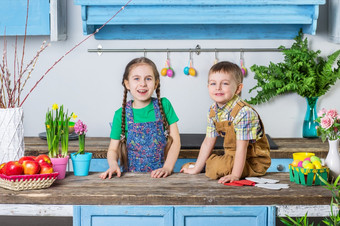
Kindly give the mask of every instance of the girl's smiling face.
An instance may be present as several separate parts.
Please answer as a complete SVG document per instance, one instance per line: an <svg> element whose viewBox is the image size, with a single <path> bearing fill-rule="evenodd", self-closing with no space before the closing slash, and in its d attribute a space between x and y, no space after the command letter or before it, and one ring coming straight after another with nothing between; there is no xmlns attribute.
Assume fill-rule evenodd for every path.
<svg viewBox="0 0 340 226"><path fill-rule="evenodd" d="M243 83L237 84L236 80L230 73L224 72L220 71L222 72L214 72L209 75L208 86L209 94L211 98L211 99L215 101L219 107L221 107L231 100L235 94L239 94L241 91L243 87Z"/></svg>
<svg viewBox="0 0 340 226"><path fill-rule="evenodd" d="M159 82L155 80L155 77L151 66L143 63L144 64L139 64L133 67L130 71L128 78L128 80L124 80L124 83L126 87L130 92L134 99L133 106L135 108L142 108L146 106L150 103L152 95L154 91L157 87L158 83Z"/></svg>

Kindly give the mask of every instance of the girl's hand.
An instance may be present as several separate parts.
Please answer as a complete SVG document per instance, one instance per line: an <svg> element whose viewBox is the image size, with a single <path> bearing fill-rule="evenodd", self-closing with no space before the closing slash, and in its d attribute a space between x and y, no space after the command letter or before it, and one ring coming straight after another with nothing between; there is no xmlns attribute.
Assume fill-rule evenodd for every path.
<svg viewBox="0 0 340 226"><path fill-rule="evenodd" d="M155 170L151 172L151 177L154 178L159 178L163 177L164 178L170 175L171 175L172 171L168 169L163 167L164 168L160 168Z"/></svg>
<svg viewBox="0 0 340 226"><path fill-rule="evenodd" d="M108 175L108 179L111 179L114 173L116 173L118 178L119 177L121 176L121 171L118 165L116 166L115 166L112 168L110 168L106 171L100 174L99 176L101 179L105 179Z"/></svg>
<svg viewBox="0 0 340 226"><path fill-rule="evenodd" d="M225 184L223 183L229 182L238 181L240 178L231 174L220 178L218 181L218 183Z"/></svg>

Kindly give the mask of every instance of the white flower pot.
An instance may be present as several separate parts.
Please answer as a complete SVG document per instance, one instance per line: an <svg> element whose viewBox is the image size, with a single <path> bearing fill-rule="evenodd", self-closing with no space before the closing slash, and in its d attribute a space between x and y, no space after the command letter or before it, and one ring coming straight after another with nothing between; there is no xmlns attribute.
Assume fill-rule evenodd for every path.
<svg viewBox="0 0 340 226"><path fill-rule="evenodd" d="M15 160L19 160L24 154L24 137L23 116L23 108L10 108L4 109L0 108L0 164L6 162Z"/></svg>
<svg viewBox="0 0 340 226"><path fill-rule="evenodd" d="M329 151L327 156L325 160L325 162L327 166L330 170L330 174L331 178L333 177L334 179L338 177L339 174L340 176L340 157L338 149L339 145L339 139L335 140L328 140L329 142Z"/></svg>

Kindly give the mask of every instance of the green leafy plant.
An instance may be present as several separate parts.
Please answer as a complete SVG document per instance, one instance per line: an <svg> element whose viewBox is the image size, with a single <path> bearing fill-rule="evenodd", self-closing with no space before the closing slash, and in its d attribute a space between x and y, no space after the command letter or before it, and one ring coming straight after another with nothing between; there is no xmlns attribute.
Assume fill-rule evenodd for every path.
<svg viewBox="0 0 340 226"><path fill-rule="evenodd" d="M337 177L333 183L330 183L324 179L323 179L321 175L317 174L318 178L326 185L322 187L324 187L330 191L331 191L332 197L330 207L331 211L330 212L330 216L321 221L326 225L333 226L340 226L340 210L339 212L340 206L340 184L339 186L340 175ZM310 224L308 220L307 213L302 217L298 217L294 219L287 215L285 216L289 219L282 218L280 217L281 223L282 221L285 225L294 226L292 225L305 226L313 226L314 222ZM334 206L338 209L337 214L335 214Z"/></svg>
<svg viewBox="0 0 340 226"><path fill-rule="evenodd" d="M302 217L298 217L294 219L290 217L287 215L285 216L289 219L288 220L283 218L280 218L281 222L282 222L286 225L291 226L313 226L314 224L314 222L310 224L309 223L308 216L307 218L307 213Z"/></svg>
<svg viewBox="0 0 340 226"><path fill-rule="evenodd" d="M330 88L340 77L340 58L337 62L337 66L333 67L333 66L340 54L340 50L336 51L325 59L319 56L321 52L320 50L314 51L309 49L307 38L303 39L303 34L301 29L299 33L290 49L283 46L278 47L284 55L284 62L276 63L270 62L269 66L261 66L255 65L251 66L251 70L255 72L254 78L257 80L257 84L249 90L249 93L256 90L258 94L247 101L251 104L260 104L268 101L275 96L291 92L307 98L312 97L319 97L325 94Z"/></svg>
<svg viewBox="0 0 340 226"><path fill-rule="evenodd" d="M47 144L48 142L49 157L54 158L62 157L66 157L68 154L69 128L69 124L71 117L75 114L68 115L68 110L65 114L63 105L59 108L57 104L53 104L52 109L47 111L45 121L46 130ZM59 142L61 139L61 153L59 153Z"/></svg>

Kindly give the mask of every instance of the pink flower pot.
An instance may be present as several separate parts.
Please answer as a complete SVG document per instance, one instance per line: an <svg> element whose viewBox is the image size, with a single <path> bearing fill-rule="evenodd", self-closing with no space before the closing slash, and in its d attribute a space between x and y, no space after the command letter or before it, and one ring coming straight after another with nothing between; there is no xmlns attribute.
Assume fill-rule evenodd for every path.
<svg viewBox="0 0 340 226"><path fill-rule="evenodd" d="M58 172L59 174L57 178L58 179L64 179L65 177L67 165L69 157L69 156L64 157L66 158L51 158L51 161L53 165L53 168L54 172Z"/></svg>

